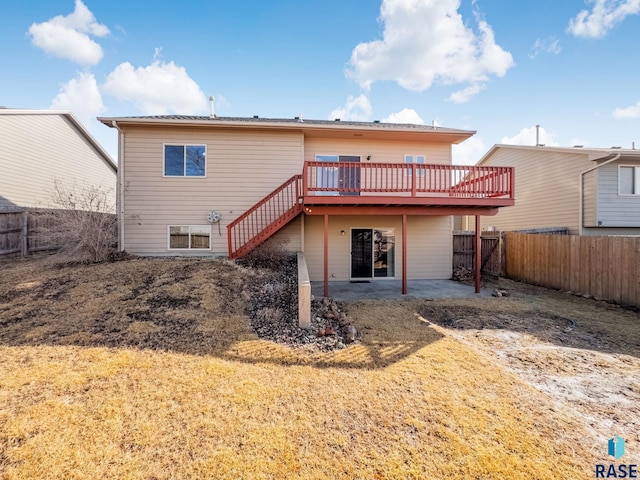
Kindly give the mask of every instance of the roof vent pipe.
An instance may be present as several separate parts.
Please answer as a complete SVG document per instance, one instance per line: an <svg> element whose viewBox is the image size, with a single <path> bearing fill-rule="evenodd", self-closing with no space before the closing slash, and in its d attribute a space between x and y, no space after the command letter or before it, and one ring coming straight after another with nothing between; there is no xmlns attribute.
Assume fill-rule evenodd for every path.
<svg viewBox="0 0 640 480"><path fill-rule="evenodd" d="M540 146L539 139L539 131L540 125L536 125L536 146Z"/></svg>
<svg viewBox="0 0 640 480"><path fill-rule="evenodd" d="M215 100L213 96L209 96L210 106L210 118L215 118L214 108L214 104Z"/></svg>

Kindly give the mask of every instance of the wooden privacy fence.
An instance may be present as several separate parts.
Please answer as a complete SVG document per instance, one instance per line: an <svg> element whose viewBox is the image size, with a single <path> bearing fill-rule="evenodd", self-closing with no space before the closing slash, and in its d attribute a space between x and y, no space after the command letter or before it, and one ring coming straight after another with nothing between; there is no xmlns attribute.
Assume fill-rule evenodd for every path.
<svg viewBox="0 0 640 480"><path fill-rule="evenodd" d="M0 211L0 255L12 254L19 253L24 256L30 253L40 251L49 250L55 248L48 243L47 236L41 232L51 225L52 218L44 212L35 210L36 211Z"/></svg>
<svg viewBox="0 0 640 480"><path fill-rule="evenodd" d="M494 231L483 231L481 234L481 272L487 274L498 276L503 276L506 274L505 263L505 251L504 232ZM453 234L453 266L454 270L460 267L473 271L475 267L474 262L474 246L475 236L474 232L464 231L455 231Z"/></svg>
<svg viewBox="0 0 640 480"><path fill-rule="evenodd" d="M521 233L509 232L506 237L507 276L525 282L576 293L627 305L640 306L640 237L636 237L555 235L533 235Z"/></svg>

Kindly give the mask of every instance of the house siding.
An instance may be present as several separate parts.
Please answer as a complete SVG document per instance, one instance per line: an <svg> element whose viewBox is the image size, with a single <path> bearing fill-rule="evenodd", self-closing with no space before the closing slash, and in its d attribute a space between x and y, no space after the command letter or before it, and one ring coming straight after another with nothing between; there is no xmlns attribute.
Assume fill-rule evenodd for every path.
<svg viewBox="0 0 640 480"><path fill-rule="evenodd" d="M310 161L315 160L316 155L351 155L360 156L362 162L367 162L366 158L370 155L372 163L404 163L404 154L425 154L425 163L451 165L451 146L448 144L416 142L384 141L365 139L338 139L309 137L305 139L304 152L304 159Z"/></svg>
<svg viewBox="0 0 640 480"><path fill-rule="evenodd" d="M482 227L487 228L492 226L499 230L516 230L551 227L567 227L571 234L579 234L579 175L593 165L584 154L567 153L500 148L481 164L488 166L515 166L515 206L501 209L497 215L484 221Z"/></svg>
<svg viewBox="0 0 640 480"><path fill-rule="evenodd" d="M599 169L595 169L583 175L583 226L588 227L597 227L597 205L598 193L597 186L599 171Z"/></svg>
<svg viewBox="0 0 640 480"><path fill-rule="evenodd" d="M210 251L180 252L187 255L227 254L227 225L293 175L302 172L303 138L301 132L220 129L185 127L130 127L125 129L124 196L124 249L132 253L143 255L175 255L167 247L167 225L198 225L207 224L206 216L209 209L221 212L220 232L216 226L212 229L212 247ZM163 178L163 144L206 144L206 178Z"/></svg>
<svg viewBox="0 0 640 480"><path fill-rule="evenodd" d="M597 227L595 228L583 228L582 235L587 236L640 236L640 228L628 228L630 227L612 228Z"/></svg>
<svg viewBox="0 0 640 480"><path fill-rule="evenodd" d="M447 279L451 277L452 269L452 242L451 237L452 221L450 216L436 217L426 217L410 216L407 220L407 279ZM402 278L402 218L398 216L330 216L329 221L329 269L328 273L330 281L350 280L351 243L350 228L393 228L395 232L395 278ZM305 220L304 250L311 281L324 281L324 270L323 244L324 238L324 218L320 216L307 216ZM345 236L341 235L341 230L345 230ZM385 279L373 279L378 282Z"/></svg>
<svg viewBox="0 0 640 480"><path fill-rule="evenodd" d="M269 244L278 246L289 252L297 252L303 250L302 238L303 238L302 232L303 224L303 217L299 216L279 231L268 240Z"/></svg>
<svg viewBox="0 0 640 480"><path fill-rule="evenodd" d="M597 223L588 226L597 226L602 228L611 227L623 227L640 228L640 195L619 195L618 190L618 170L620 165L631 166L640 166L640 162L634 162L627 160L610 163L599 168L598 187L597 210Z"/></svg>
<svg viewBox="0 0 640 480"><path fill-rule="evenodd" d="M116 173L104 158L65 115L59 114L33 112L21 114L16 113L0 114L0 167L2 171L0 178L0 209L16 206L25 207L51 207L55 181L59 182L63 189L70 191L74 188L81 190L88 186L95 186L107 192L111 203L115 205Z"/></svg>

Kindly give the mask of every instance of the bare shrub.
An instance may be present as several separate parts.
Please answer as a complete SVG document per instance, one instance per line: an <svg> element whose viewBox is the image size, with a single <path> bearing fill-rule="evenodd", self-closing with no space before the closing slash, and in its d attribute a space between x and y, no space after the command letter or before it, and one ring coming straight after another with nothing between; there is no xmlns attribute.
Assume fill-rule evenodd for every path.
<svg viewBox="0 0 640 480"><path fill-rule="evenodd" d="M102 262L108 260L117 241L117 222L114 203L111 199L111 190L96 186L76 187L68 187L55 180L53 191L51 195L51 210L47 210L43 214L48 220L43 227L39 229L39 233L47 236L50 243L57 248L57 258L67 262Z"/></svg>
<svg viewBox="0 0 640 480"><path fill-rule="evenodd" d="M282 243L267 242L260 245L250 252L242 259L242 263L248 267L255 268L262 268L277 269L292 258L293 254L285 249Z"/></svg>
<svg viewBox="0 0 640 480"><path fill-rule="evenodd" d="M256 319L262 322L278 322L284 318L285 314L280 308L266 307L260 309L256 311L255 315Z"/></svg>

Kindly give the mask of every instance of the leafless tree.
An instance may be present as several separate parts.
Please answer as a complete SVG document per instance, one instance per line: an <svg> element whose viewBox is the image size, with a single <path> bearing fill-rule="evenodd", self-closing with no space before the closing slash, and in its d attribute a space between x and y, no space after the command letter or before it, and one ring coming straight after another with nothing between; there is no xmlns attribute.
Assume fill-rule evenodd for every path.
<svg viewBox="0 0 640 480"><path fill-rule="evenodd" d="M47 235L51 245L55 245L58 249L57 256L65 261L82 262L101 262L107 260L113 247L117 240L117 224L114 203L112 199L112 191L108 189L91 185L80 187L74 185L70 187L56 180L51 195L51 208L42 214L50 218L41 234Z"/></svg>

